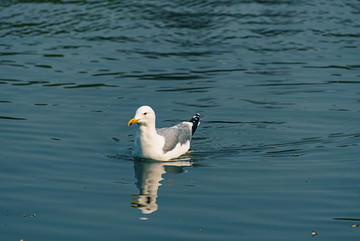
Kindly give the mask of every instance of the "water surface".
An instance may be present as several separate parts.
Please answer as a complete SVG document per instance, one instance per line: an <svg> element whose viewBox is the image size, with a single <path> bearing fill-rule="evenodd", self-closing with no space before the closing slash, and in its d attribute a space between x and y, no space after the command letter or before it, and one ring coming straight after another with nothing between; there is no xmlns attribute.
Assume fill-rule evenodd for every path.
<svg viewBox="0 0 360 241"><path fill-rule="evenodd" d="M360 219L359 205L360 79L359 49L360 43L359 21L360 6L357 0L339 2L325 1L211 1L2 1L0 11L0 232L3 240L128 240L133 239L164 240L302 240L315 238L325 240L358 240ZM138 106L151 105L157 113L157 126L163 127L187 120L197 112L202 114L201 124L192 142L192 151L179 159L166 163L135 160L130 156L136 127L126 127Z"/></svg>

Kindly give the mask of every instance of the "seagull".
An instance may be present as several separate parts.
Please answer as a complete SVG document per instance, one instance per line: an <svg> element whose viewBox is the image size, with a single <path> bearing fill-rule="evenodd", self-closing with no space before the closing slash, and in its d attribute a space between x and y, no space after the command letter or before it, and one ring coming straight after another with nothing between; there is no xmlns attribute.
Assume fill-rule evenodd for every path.
<svg viewBox="0 0 360 241"><path fill-rule="evenodd" d="M161 161L166 161L180 156L188 151L190 147L190 141L200 123L200 114L196 114L187 122L181 122L180 124L167 128L155 128L155 122L156 118L154 110L149 106L142 106L137 109L134 117L128 122L128 126L137 123L138 127L134 142L133 155L135 157L150 159Z"/></svg>

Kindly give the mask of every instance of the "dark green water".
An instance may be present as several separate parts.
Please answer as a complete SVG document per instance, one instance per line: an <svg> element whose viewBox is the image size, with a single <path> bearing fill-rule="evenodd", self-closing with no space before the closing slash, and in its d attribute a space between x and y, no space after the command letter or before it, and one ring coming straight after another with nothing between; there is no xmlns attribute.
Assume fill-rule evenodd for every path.
<svg viewBox="0 0 360 241"><path fill-rule="evenodd" d="M359 145L360 141L360 2L356 0L341 1L135 1L1 1L0 7L0 239L32 241L53 240L274 240L359 240L360 236L360 173ZM138 107L145 104L152 106L157 114L157 126L166 127L188 119L196 112L202 113L202 122L192 142L192 152L170 163L136 161L130 156L136 127L128 127L127 123Z"/></svg>

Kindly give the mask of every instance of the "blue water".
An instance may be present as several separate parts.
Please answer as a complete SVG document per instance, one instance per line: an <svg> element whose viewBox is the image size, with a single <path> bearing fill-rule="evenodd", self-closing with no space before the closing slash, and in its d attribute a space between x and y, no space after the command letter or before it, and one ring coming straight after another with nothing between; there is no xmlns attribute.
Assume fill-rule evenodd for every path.
<svg viewBox="0 0 360 241"><path fill-rule="evenodd" d="M360 30L360 5L358 0L334 1L138 1L1 1L0 9L0 240L132 240L136 239L157 240L359 240L360 164L360 66L359 62ZM145 104L152 106L157 114L157 127L166 127L188 119L198 112L203 118L192 142L191 152L172 162L146 162L132 158L131 153L136 126L126 126L138 107Z"/></svg>

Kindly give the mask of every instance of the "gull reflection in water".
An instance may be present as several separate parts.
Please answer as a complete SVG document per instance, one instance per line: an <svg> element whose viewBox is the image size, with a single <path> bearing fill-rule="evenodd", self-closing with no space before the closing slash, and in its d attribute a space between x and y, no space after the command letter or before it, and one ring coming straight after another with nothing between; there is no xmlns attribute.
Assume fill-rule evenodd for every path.
<svg viewBox="0 0 360 241"><path fill-rule="evenodd" d="M139 194L133 196L132 200L131 205L134 208L140 209L143 214L150 214L157 210L158 206L156 202L158 197L158 190L161 185L162 175L166 173L171 174L178 174L186 171L182 168L192 166L192 162L186 160L182 160L171 162L158 162L139 159L134 161L135 177L137 180L136 185L139 190Z"/></svg>

